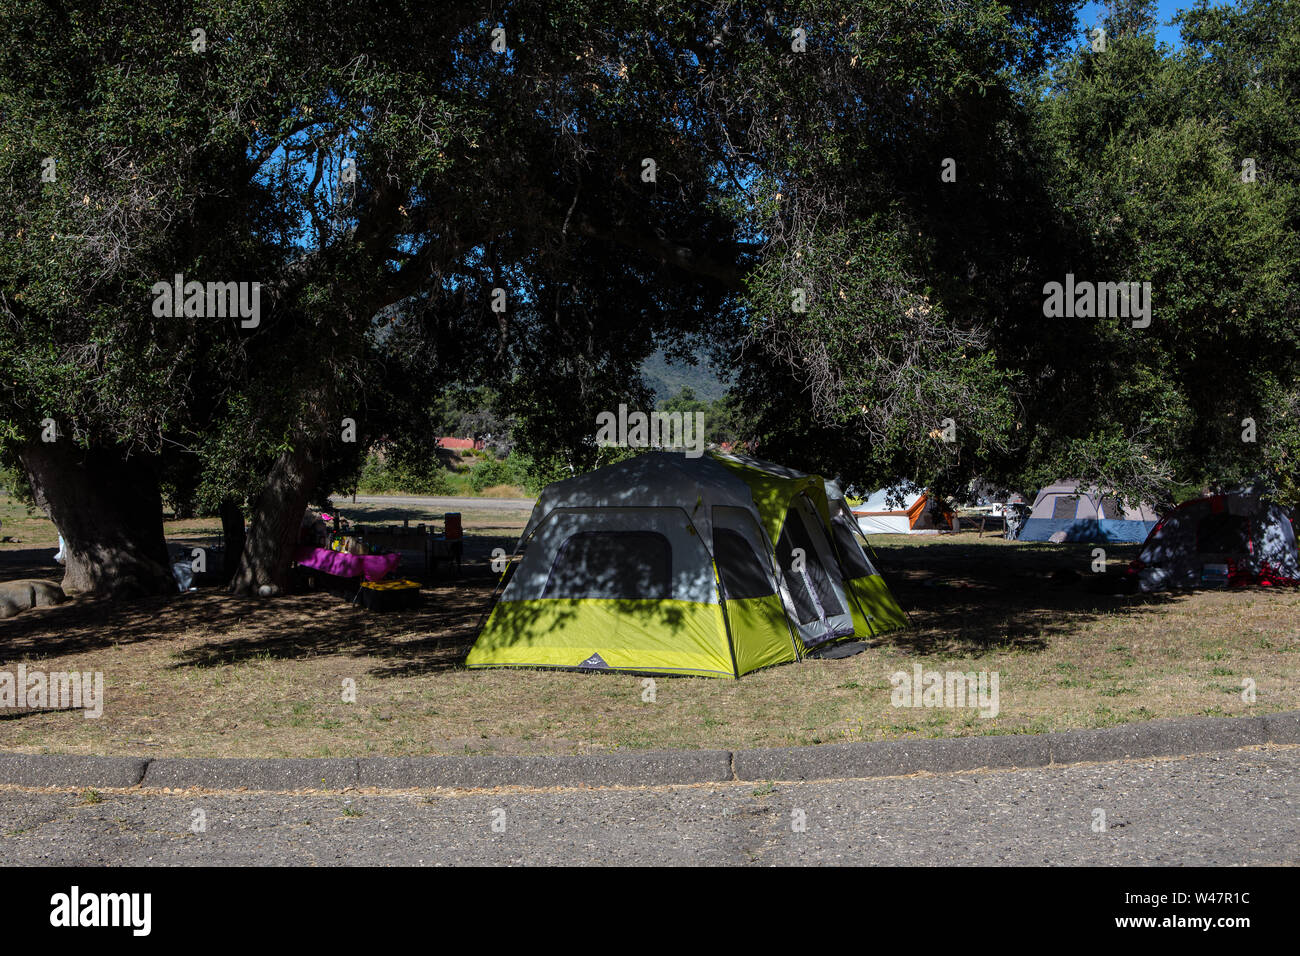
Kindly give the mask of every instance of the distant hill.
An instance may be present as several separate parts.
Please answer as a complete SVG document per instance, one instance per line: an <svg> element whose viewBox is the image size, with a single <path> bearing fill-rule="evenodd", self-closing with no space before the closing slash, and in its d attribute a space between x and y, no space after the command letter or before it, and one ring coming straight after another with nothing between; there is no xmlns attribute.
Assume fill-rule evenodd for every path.
<svg viewBox="0 0 1300 956"><path fill-rule="evenodd" d="M657 351L646 360L642 367L642 374L648 386L653 390L656 400L665 399L678 394L683 387L691 388L699 400L710 401L721 398L729 388L729 383L716 373L706 359L701 358L696 366L692 366L669 362L662 351Z"/></svg>

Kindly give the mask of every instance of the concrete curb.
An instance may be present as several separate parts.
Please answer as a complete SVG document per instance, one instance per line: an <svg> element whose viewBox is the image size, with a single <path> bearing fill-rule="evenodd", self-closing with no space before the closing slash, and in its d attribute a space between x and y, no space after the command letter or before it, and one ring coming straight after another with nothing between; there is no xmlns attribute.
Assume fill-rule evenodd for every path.
<svg viewBox="0 0 1300 956"><path fill-rule="evenodd" d="M1051 746L1053 763L1116 760L1132 757L1149 757L1172 756L1188 753L1228 750L1270 742L1265 725L1259 718L1200 718L1162 721L1097 730L1071 731L1053 735Z"/></svg>
<svg viewBox="0 0 1300 956"><path fill-rule="evenodd" d="M180 788L271 790L341 789L356 787L383 789L446 788L477 789L505 786L547 787L654 786L682 784L865 778L984 769L1008 769L1214 752L1261 744L1300 744L1300 710L1253 718L1193 718L1153 721L1098 730L1081 730L1035 735L1008 735L939 739L916 739L735 751L702 750L630 752L576 756L457 756L300 759L222 759L0 754L0 784L31 787Z"/></svg>
<svg viewBox="0 0 1300 956"><path fill-rule="evenodd" d="M124 788L136 786L143 779L148 762L145 758L65 755L0 754L0 784L35 787L51 787Z"/></svg>
<svg viewBox="0 0 1300 956"><path fill-rule="evenodd" d="M734 754L736 778L743 781L828 779L840 777L900 776L920 772L938 773L977 769L1009 769L1222 751L1268 743L1300 743L1300 711L1269 718L1195 718L1153 721L1104 729L1069 731L1037 735L1014 735L940 739L917 739L746 751Z"/></svg>
<svg viewBox="0 0 1300 956"><path fill-rule="evenodd" d="M198 787L208 789L294 790L313 789L340 790L358 785L358 760L348 758L338 759L236 759L161 758L150 761L141 785L152 788L175 788Z"/></svg>
<svg viewBox="0 0 1300 956"><path fill-rule="evenodd" d="M1292 711L1266 716L1259 718L1265 726L1269 742L1283 744L1300 744L1300 711Z"/></svg>

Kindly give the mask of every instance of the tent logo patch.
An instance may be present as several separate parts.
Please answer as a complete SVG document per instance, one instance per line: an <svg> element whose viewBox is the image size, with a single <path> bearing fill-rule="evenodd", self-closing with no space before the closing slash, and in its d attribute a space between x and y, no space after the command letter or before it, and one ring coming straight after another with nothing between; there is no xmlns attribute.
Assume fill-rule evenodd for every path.
<svg viewBox="0 0 1300 956"><path fill-rule="evenodd" d="M609 665L602 659L598 653L594 653L589 657L577 666L583 669L609 669Z"/></svg>

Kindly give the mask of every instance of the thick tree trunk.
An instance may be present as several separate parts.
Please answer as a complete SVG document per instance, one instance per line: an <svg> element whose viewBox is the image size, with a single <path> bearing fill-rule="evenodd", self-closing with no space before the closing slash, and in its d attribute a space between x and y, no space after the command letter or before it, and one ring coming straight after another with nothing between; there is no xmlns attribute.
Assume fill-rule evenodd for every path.
<svg viewBox="0 0 1300 956"><path fill-rule="evenodd" d="M67 544L63 590L119 597L176 593L162 522L162 506L155 463L142 456L124 457L114 448L79 449L65 440L49 443L32 443L22 450L19 458L29 477L38 503L45 509Z"/></svg>
<svg viewBox="0 0 1300 956"><path fill-rule="evenodd" d="M233 580L243 555L245 544L245 527L243 514L240 505L232 499L225 499L220 506L220 515L223 529L224 551L222 572L224 581L228 583Z"/></svg>
<svg viewBox="0 0 1300 956"><path fill-rule="evenodd" d="M307 441L300 441L293 449L282 452L272 466L265 485L254 503L249 527L240 564L231 585L232 593L247 595L261 594L266 587L272 595L287 590L289 568L300 537L302 520L310 494L321 474L322 463L319 455Z"/></svg>

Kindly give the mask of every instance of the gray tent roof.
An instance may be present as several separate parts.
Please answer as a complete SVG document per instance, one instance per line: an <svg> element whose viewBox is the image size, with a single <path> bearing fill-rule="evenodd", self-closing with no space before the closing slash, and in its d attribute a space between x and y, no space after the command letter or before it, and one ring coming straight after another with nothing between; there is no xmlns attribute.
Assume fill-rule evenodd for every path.
<svg viewBox="0 0 1300 956"><path fill-rule="evenodd" d="M771 474L786 478L806 478L811 474L791 467L778 464L753 456L732 452L730 453L717 453L718 457L730 459Z"/></svg>
<svg viewBox="0 0 1300 956"><path fill-rule="evenodd" d="M1051 517L1051 512L1046 507L1047 499L1059 496L1075 496L1087 500L1087 510L1091 512L1091 516L1098 515L1102 499L1114 497L1121 507L1124 520L1153 522L1159 519L1154 506L1142 500L1135 509L1122 502L1111 493L1102 491L1095 486L1083 486L1079 480L1062 480L1044 487L1039 491L1031 509L1031 518Z"/></svg>
<svg viewBox="0 0 1300 956"><path fill-rule="evenodd" d="M688 459L684 453L649 452L547 486L541 493L522 536L526 540L553 510L569 508L679 507L687 514L708 543L712 541L712 508L719 505L746 508L759 520L749 486L737 475L709 456Z"/></svg>

